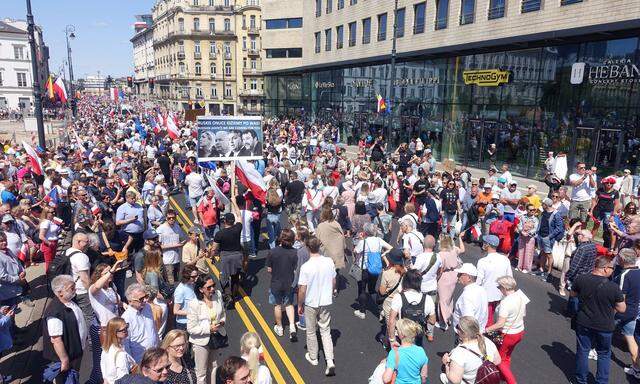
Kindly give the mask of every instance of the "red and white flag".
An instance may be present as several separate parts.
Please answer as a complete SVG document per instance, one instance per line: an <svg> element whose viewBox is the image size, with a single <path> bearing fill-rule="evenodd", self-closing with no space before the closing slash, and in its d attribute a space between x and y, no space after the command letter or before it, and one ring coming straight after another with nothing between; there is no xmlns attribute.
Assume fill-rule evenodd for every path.
<svg viewBox="0 0 640 384"><path fill-rule="evenodd" d="M237 160L235 168L235 175L244 186L250 189L255 198L256 198L264 204L266 204L266 195L267 187L262 177L252 164L249 163L245 160Z"/></svg>
<svg viewBox="0 0 640 384"><path fill-rule="evenodd" d="M119 103L120 101L119 93L119 89L116 87L111 87L110 90L110 99L116 103Z"/></svg>
<svg viewBox="0 0 640 384"><path fill-rule="evenodd" d="M43 175L43 167L39 157L36 151L30 145L23 141L22 140L22 144L29 159L32 166L33 172L41 176Z"/></svg>
<svg viewBox="0 0 640 384"><path fill-rule="evenodd" d="M67 99L67 93L66 88L63 81L61 77L58 77L53 85L53 89L55 93L58 97L62 103L66 103Z"/></svg>
<svg viewBox="0 0 640 384"><path fill-rule="evenodd" d="M166 119L166 124L169 136L173 139L175 140L176 139L180 136L180 132L176 124L173 114L170 112Z"/></svg>

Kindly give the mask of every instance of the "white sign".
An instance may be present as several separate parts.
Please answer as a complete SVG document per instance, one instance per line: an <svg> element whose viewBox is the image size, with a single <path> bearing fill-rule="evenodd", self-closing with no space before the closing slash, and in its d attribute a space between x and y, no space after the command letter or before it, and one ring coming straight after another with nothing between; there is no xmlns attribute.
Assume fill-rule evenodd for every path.
<svg viewBox="0 0 640 384"><path fill-rule="evenodd" d="M570 82L574 85L582 84L584 78L585 70L585 63L583 62L577 62L579 63L574 63L572 66L571 77Z"/></svg>

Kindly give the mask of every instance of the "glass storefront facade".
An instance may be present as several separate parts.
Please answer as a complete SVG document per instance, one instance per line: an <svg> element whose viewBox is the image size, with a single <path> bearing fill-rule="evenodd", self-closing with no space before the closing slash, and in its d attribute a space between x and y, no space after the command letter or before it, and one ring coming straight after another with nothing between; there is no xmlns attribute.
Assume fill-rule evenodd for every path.
<svg viewBox="0 0 640 384"><path fill-rule="evenodd" d="M397 62L394 100L390 101L392 113L384 115L377 112L377 94L387 99L390 92L390 63L379 63L285 75L267 75L265 81L266 115L301 114L336 120L349 143L355 143L361 135L390 128L390 139L394 144L418 136L431 145L438 160L450 159L473 166L488 167L487 147L492 143L496 143L498 163L508 162L518 174L540 178L547 151L567 153L570 165L577 161L593 163L610 170L636 166L631 156L640 135L640 38L634 37L617 40L597 41L564 45L413 61ZM509 71L508 81L499 85L488 83L487 77Z"/></svg>

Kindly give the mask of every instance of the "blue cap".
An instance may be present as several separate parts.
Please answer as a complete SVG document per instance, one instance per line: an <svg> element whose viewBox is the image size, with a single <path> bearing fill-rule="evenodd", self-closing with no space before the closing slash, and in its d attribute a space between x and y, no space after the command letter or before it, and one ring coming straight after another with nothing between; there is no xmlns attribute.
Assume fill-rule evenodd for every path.
<svg viewBox="0 0 640 384"><path fill-rule="evenodd" d="M495 248L497 248L499 244L500 241L498 237L494 235L487 235L482 237L483 241L483 242Z"/></svg>
<svg viewBox="0 0 640 384"><path fill-rule="evenodd" d="M497 179L497 182L503 183L503 184L507 182L506 178L501 177Z"/></svg>

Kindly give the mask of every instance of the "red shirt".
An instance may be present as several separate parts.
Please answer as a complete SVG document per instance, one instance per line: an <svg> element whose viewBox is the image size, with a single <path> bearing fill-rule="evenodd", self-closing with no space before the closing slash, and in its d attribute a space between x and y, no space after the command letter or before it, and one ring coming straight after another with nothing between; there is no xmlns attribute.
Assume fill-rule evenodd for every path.
<svg viewBox="0 0 640 384"><path fill-rule="evenodd" d="M200 214L203 221L202 226L212 226L217 224L217 206L215 197L210 200L208 197L205 197L197 208L197 212Z"/></svg>

